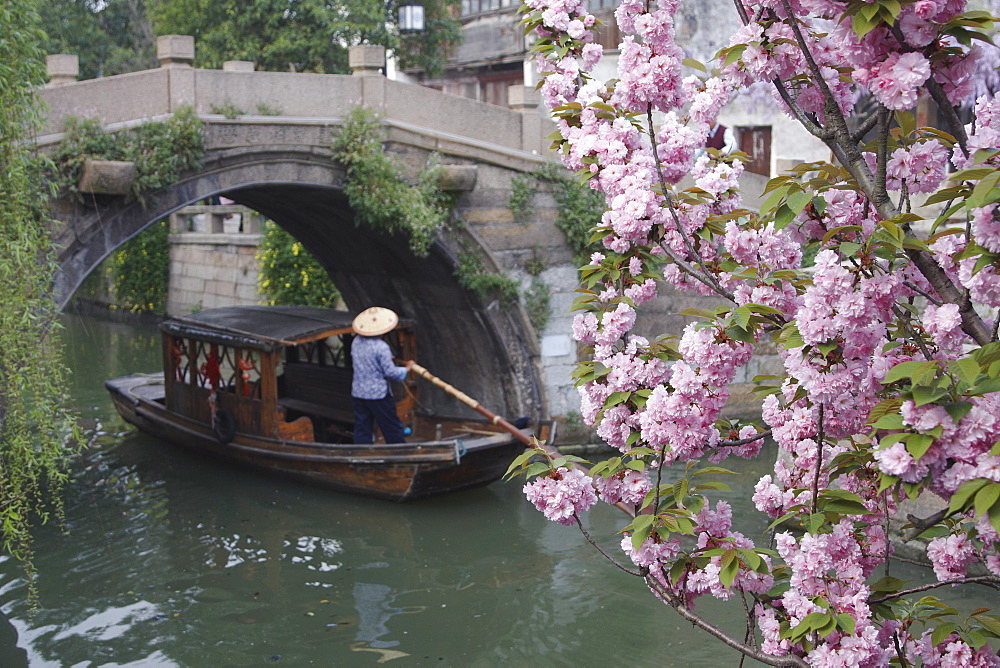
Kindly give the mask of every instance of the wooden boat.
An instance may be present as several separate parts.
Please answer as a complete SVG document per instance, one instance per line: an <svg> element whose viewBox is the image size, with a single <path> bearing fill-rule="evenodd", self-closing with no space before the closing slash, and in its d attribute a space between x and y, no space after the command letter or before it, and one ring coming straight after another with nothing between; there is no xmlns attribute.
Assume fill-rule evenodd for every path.
<svg viewBox="0 0 1000 668"><path fill-rule="evenodd" d="M423 414L417 409L415 381L406 381L405 391L396 391L398 415L413 432L406 443L357 445L352 442L350 345L354 313L306 307L245 306L220 308L169 319L161 324L164 373L132 375L105 381L118 411L127 422L164 441L262 469L293 476L343 491L402 501L484 485L501 478L511 461L524 450L528 432L516 433L492 422ZM398 359L415 359L414 322L403 319L386 338Z"/></svg>

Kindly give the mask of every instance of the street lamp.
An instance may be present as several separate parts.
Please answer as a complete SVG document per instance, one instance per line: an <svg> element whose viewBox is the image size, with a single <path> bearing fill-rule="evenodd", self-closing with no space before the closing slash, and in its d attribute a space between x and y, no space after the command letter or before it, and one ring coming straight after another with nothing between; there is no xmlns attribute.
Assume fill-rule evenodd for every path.
<svg viewBox="0 0 1000 668"><path fill-rule="evenodd" d="M404 0L398 6L398 29L401 34L410 34L424 31L424 6L412 0Z"/></svg>

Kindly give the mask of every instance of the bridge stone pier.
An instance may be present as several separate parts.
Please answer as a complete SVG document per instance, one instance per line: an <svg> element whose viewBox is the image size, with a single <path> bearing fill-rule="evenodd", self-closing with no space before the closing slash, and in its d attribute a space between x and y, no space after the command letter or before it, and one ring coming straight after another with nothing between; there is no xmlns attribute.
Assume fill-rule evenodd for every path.
<svg viewBox="0 0 1000 668"><path fill-rule="evenodd" d="M355 75L255 72L248 63L227 63L223 70L193 69L194 41L188 36L159 37L159 69L75 82L65 59L55 61L60 75L38 93L48 107L47 121L36 142L45 151L62 141L67 117L98 119L108 132L162 119L188 106L203 120L206 151L201 168L184 174L171 186L149 194L145 207L120 195L86 193L83 201L67 198L52 202L60 270L56 282L57 299L64 306L86 276L117 248L147 226L206 198L222 195L267 217L295 236L324 265L351 310L381 304L419 322L419 357L423 365L503 416L563 416L579 407L570 376L577 349L569 334L577 271L563 235L554 225L558 210L550 192L536 195L534 220L517 222L508 207L512 180L552 160L545 138L555 127L540 114L533 92L515 86L510 90L511 108L503 108L384 78L373 65L381 61L380 47L355 47ZM345 172L332 158L330 146L349 110L360 104L382 115L387 150L414 173L435 154L457 196L448 232L439 235L427 258L415 258L405 238L358 226L344 193ZM529 285L528 262L541 256L546 266L539 278L551 288L552 316L544 332L535 332L522 305L504 307L460 287L454 273L461 252L476 249L488 268ZM650 333L681 330L679 310L705 302L667 296L648 319ZM470 410L429 386L420 397L426 407L446 414L471 414Z"/></svg>

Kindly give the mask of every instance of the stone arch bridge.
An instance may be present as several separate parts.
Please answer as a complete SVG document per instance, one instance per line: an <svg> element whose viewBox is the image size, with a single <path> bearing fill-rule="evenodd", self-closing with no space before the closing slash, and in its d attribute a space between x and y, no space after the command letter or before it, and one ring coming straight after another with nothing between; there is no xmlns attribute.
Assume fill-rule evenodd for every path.
<svg viewBox="0 0 1000 668"><path fill-rule="evenodd" d="M351 52L354 75L255 72L249 63L230 63L222 70L193 69L193 39L175 36L159 38L160 68L81 82L58 76L59 55L50 60L51 84L38 92L48 108L47 122L36 142L45 151L61 141L67 117L98 119L108 132L167 117L181 108L191 107L204 123L206 153L200 170L182 174L174 185L151 194L145 207L117 195L88 193L82 202L67 198L54 202L59 269L55 293L64 306L86 276L119 246L152 223L185 206L219 194L264 214L294 235L326 267L351 310L380 303L418 321L420 329L420 362L501 415L541 417L566 412L570 395L569 370L576 358L565 321L549 328L564 333L540 340L521 305L503 307L460 287L454 274L460 252L467 248L477 250L488 268L526 282L525 262L538 253L546 258L548 283L567 283L565 303L553 303L556 313L567 313L575 276L571 253L554 224L554 203L539 196L535 222L515 223L507 206L512 179L545 163L545 135L553 131L523 90L512 91L516 108L503 108L388 79L378 73L384 57L381 47L360 47ZM457 234L441 235L426 259L411 255L406 239L356 226L343 190L345 171L331 159L330 146L343 119L354 105L365 105L382 115L389 151L414 171L434 152L445 169L445 187L459 192L453 215ZM429 407L454 413L467 409L437 392L424 392ZM251 110L234 117L219 110Z"/></svg>
<svg viewBox="0 0 1000 668"><path fill-rule="evenodd" d="M116 195L89 193L83 202L66 198L53 203L59 266L56 288L58 302L64 306L84 279L111 252L152 223L205 198L221 194L263 214L293 234L325 266L349 308L357 310L375 304L388 306L420 323L420 363L504 416L562 417L579 407L570 374L576 363L576 348L569 335L577 271L564 236L554 225L558 210L550 193L539 192L532 221L516 222L508 206L513 179L546 163L553 124L540 114L532 93L517 85L508 90L511 108L504 108L385 78L379 72L385 61L382 47L358 46L351 51L352 75L254 72L252 63L230 62L221 70L193 69L194 42L189 36L163 36L157 41L160 68L81 82L75 81L72 56L50 56L51 83L38 93L48 107L47 121L36 142L45 151L61 142L67 117L98 119L108 132L162 119L189 106L204 122L206 154L199 170L182 174L174 185L151 194L145 207ZM330 145L348 111L360 104L382 115L389 151L415 172L434 153L445 168L447 187L459 193L452 213L455 233L440 235L427 258L415 258L408 250L407 240L357 226L343 191L345 171L332 160ZM505 307L460 287L454 272L465 249L477 251L489 270L500 272L527 287L531 279L525 267L545 261L540 278L549 288L552 315L544 332L535 332L522 304ZM683 320L675 313L700 302L668 293L642 316L649 333L679 332ZM469 410L439 392L425 392L422 398L433 409L454 414Z"/></svg>

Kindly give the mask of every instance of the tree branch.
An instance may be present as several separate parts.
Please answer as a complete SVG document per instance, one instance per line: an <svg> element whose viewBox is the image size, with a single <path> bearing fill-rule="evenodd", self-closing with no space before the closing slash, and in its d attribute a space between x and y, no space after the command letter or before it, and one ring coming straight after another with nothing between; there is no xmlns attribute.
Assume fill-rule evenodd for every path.
<svg viewBox="0 0 1000 668"><path fill-rule="evenodd" d="M798 44L806 59L811 72L823 94L827 125L833 135L825 142L854 177L861 189L875 206L880 217L884 220L895 218L899 213L898 209L894 206L885 189L879 189L856 141L852 141L852 135L842 114L812 57L790 5L789 0L781 0L789 19ZM959 305L962 318L962 329L981 345L985 345L991 341L989 329L974 309L967 295L958 289L928 252L914 248L906 248L904 252L935 289L944 301Z"/></svg>
<svg viewBox="0 0 1000 668"><path fill-rule="evenodd" d="M574 514L574 518L579 529L586 539L596 550L616 567L621 570L631 575L643 577L644 573L639 571L635 571L630 569L619 562L607 553L601 546L596 543L584 528L580 520L578 515Z"/></svg>
<svg viewBox="0 0 1000 668"><path fill-rule="evenodd" d="M753 436L737 440L719 441L716 445L727 447L744 445L771 436L772 432L770 429Z"/></svg>
<svg viewBox="0 0 1000 668"><path fill-rule="evenodd" d="M986 576L978 576L952 579L929 584L897 592L873 599L868 600L868 604L875 604L903 597L907 595L935 589L940 587L961 584L982 584L989 587L1000 590L1000 577L990 575Z"/></svg>
<svg viewBox="0 0 1000 668"><path fill-rule="evenodd" d="M808 664L800 657L793 655L779 657L768 654L735 639L721 629L695 614L683 604L681 599L651 575L647 575L645 579L649 587L686 620L710 634L732 648L753 659L771 666L787 666L797 668L807 668Z"/></svg>
<svg viewBox="0 0 1000 668"><path fill-rule="evenodd" d="M824 404L820 403L818 411L818 433L816 463L816 468L812 485L812 513L815 514L818 509L819 481L822 468L823 443L824 437L823 429L824 413Z"/></svg>
<svg viewBox="0 0 1000 668"><path fill-rule="evenodd" d="M652 148L657 177L675 227L682 239L689 255L698 263L704 277L699 279L718 293L731 301L735 302L735 298L722 287L704 264L704 260L694 247L683 226L678 216L663 174L661 162L659 158L655 131L653 127L652 110L652 105L647 105L647 126Z"/></svg>

